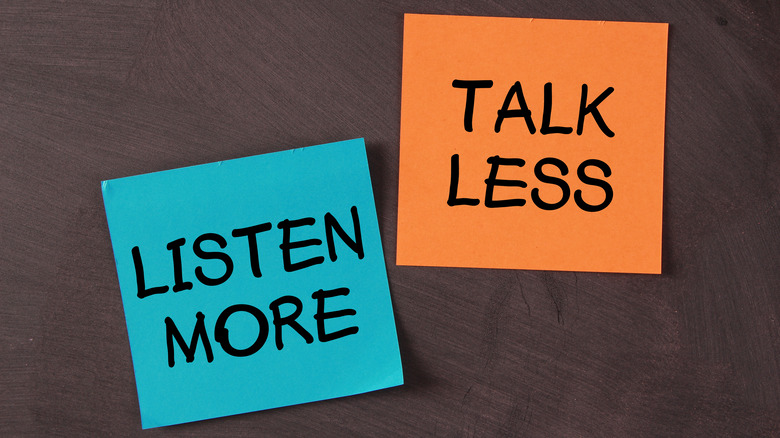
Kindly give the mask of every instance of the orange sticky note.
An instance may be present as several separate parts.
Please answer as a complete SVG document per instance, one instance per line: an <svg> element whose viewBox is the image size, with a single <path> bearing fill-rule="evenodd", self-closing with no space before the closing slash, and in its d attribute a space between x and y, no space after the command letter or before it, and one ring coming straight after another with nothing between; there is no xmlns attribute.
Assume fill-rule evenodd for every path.
<svg viewBox="0 0 780 438"><path fill-rule="evenodd" d="M667 24L405 14L400 145L397 264L404 265L644 273L661 273L662 206Z"/></svg>

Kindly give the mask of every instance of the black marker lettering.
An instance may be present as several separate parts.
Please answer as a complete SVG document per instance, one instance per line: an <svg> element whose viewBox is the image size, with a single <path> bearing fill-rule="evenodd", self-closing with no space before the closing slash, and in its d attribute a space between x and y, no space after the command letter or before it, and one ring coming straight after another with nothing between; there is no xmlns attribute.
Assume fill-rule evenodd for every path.
<svg viewBox="0 0 780 438"><path fill-rule="evenodd" d="M466 101L464 115L464 130L471 133L473 129L472 124L475 96L476 88L491 88L494 82L490 80L456 80L451 83L454 88L465 88L467 91Z"/></svg>
<svg viewBox="0 0 780 438"><path fill-rule="evenodd" d="M164 293L168 291L169 287L167 286L159 286L146 289L142 259L141 258L139 247L135 246L131 251L135 269L137 284L137 295L140 300L151 295Z"/></svg>
<svg viewBox="0 0 780 438"><path fill-rule="evenodd" d="M349 294L349 288L339 288L332 290L320 290L312 294L312 298L317 300L317 310L314 317L317 322L318 341L322 342L326 342L350 335L358 332L358 327L353 326L330 333L326 333L324 325L325 320L355 315L356 311L352 309L344 309L327 312L324 311L325 299L340 296L345 296Z"/></svg>
<svg viewBox="0 0 780 438"><path fill-rule="evenodd" d="M283 241L279 248L282 250L284 270L287 272L291 272L303 269L310 266L323 263L325 257L321 256L313 257L303 261L294 263L291 262L290 251L292 249L307 247L308 246L321 245L322 241L319 239L310 239L292 242L290 240L290 232L291 228L314 225L315 221L314 218L309 217L291 221L286 219L282 221L278 224L278 228L283 230Z"/></svg>
<svg viewBox="0 0 780 438"><path fill-rule="evenodd" d="M601 116L597 106L601 103L614 91L614 87L609 87L590 103L586 105L588 88L586 84L583 84L580 104L577 128L577 136L582 134L585 115L590 113L603 133L609 137L614 137L614 133L608 127Z"/></svg>
<svg viewBox="0 0 780 438"><path fill-rule="evenodd" d="M334 230L345 244L356 253L359 259L363 259L364 255L361 232L359 222L356 206L352 206L350 210L352 216L355 240L350 238L344 230L336 220L330 213L326 213L324 217L326 236L330 260L336 261L337 257L333 235Z"/></svg>
<svg viewBox="0 0 780 438"><path fill-rule="evenodd" d="M241 237L246 236L248 240L251 269L254 277L259 278L262 276L259 264L259 260L257 240L257 234L263 232L270 230L272 227L271 223L263 223L251 227L234 229L232 232L232 237Z"/></svg>
<svg viewBox="0 0 780 438"><path fill-rule="evenodd" d="M215 339L226 353L236 357L246 357L260 350L264 344L269 333L269 325L266 317L260 310L250 305L242 304L236 304L225 309L219 316L216 322L214 335ZM229 317L239 311L250 313L257 320L259 327L258 336L251 346L240 350L234 348L229 341L229 331L225 326Z"/></svg>
<svg viewBox="0 0 780 438"><path fill-rule="evenodd" d="M549 157L541 159L535 166L534 173L538 180L545 183L556 185L560 188L562 192L561 199L555 203L548 203L542 200L539 194L540 190L537 188L532 189L531 193L531 197L534 204L541 209L546 210L555 210L565 205L569 198L571 191L567 183L563 179L547 175L543 170L543 165L552 165L558 167L560 173L563 177L568 174L568 168L564 162L556 158Z"/></svg>
<svg viewBox="0 0 780 438"><path fill-rule="evenodd" d="M170 317L165 318L167 348L168 352L168 364L171 369L174 365L174 357L173 340L175 339L185 355L186 362L190 363L194 361L194 357L199 337L202 341L204 347L208 363L213 362L213 354L209 340L205 330L204 319L204 314L199 311L196 315L196 322L189 347L185 342L181 334Z"/></svg>
<svg viewBox="0 0 780 438"><path fill-rule="evenodd" d="M277 349L280 350L283 348L282 334L281 330L284 325L287 325L294 329L305 341L308 345L313 342L313 337L295 320L302 313L302 302L297 298L293 296L284 296L272 302L269 306L274 316L273 321L275 328L275 340ZM287 316L281 318L279 307L283 304L291 304L295 306L295 310Z"/></svg>
<svg viewBox="0 0 780 438"><path fill-rule="evenodd" d="M451 158L451 178L448 198L447 203L449 206L466 205L474 206L479 204L479 200L472 198L458 198L457 196L459 180L459 154L453 154Z"/></svg>
<svg viewBox="0 0 780 438"><path fill-rule="evenodd" d="M225 282L231 275L233 271L233 263L231 259L226 253L215 251L205 251L200 247L204 240L210 240L216 242L222 250L226 247L227 243L223 237L215 233L206 233L197 238L193 245L193 250L196 256L202 259L217 259L222 261L225 265L225 273L220 277L213 279L205 275L201 266L198 266L195 270L195 275L202 284L209 286L216 286Z"/></svg>
<svg viewBox="0 0 780 438"><path fill-rule="evenodd" d="M607 164L602 161L594 159L583 161L576 171L579 178L583 183L599 187L603 189L605 193L605 200L600 204L594 206L586 203L583 199L581 190L576 190L574 194L574 199L577 205L583 210L589 212L597 212L606 208L611 202L613 198L613 190L610 184L603 180L589 177L585 173L585 168L592 166L599 168L603 173L605 177L611 176L611 170Z"/></svg>
<svg viewBox="0 0 780 438"><path fill-rule="evenodd" d="M519 187L525 188L527 185L524 181L518 180L510 180L496 179L499 167L503 165L512 165L520 167L524 166L525 160L514 158L502 158L498 156L493 156L486 159L491 166L489 176L485 181L486 185L485 206L489 208L516 206L523 206L527 202L523 199L493 200L494 186Z"/></svg>
<svg viewBox="0 0 780 438"><path fill-rule="evenodd" d="M180 238L167 244L166 248L172 252L175 284L172 289L174 293L184 290L188 290L192 289L193 285L191 282L184 282L182 272L181 247L185 242L185 238Z"/></svg>
<svg viewBox="0 0 780 438"><path fill-rule="evenodd" d="M544 104L542 124L539 132L544 135L557 133L562 134L569 134L574 130L570 127L550 126L551 111L552 103L552 84L549 82L544 85Z"/></svg>
<svg viewBox="0 0 780 438"><path fill-rule="evenodd" d="M502 108L497 112L498 116L496 120L494 129L496 133L500 132L501 126L504 119L507 118L523 117L525 120L530 133L534 134L536 131L533 121L531 117L531 112L528 108L525 100L520 82L516 82L510 89L504 101ZM520 105L520 109L514 109L510 110L509 108L513 96L517 96L517 100Z"/></svg>

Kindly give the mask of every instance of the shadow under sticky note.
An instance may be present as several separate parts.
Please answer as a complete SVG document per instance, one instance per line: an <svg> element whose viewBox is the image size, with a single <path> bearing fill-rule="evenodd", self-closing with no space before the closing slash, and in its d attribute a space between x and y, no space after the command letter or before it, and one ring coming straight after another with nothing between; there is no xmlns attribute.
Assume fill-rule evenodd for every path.
<svg viewBox="0 0 780 438"><path fill-rule="evenodd" d="M358 394L404 383L388 284L364 142L358 139L142 175L103 182L103 195L127 323L143 427L149 428Z"/></svg>
<svg viewBox="0 0 780 438"><path fill-rule="evenodd" d="M661 273L661 249L667 24L449 16L406 14L404 26L399 185L397 264L404 265L649 273Z"/></svg>

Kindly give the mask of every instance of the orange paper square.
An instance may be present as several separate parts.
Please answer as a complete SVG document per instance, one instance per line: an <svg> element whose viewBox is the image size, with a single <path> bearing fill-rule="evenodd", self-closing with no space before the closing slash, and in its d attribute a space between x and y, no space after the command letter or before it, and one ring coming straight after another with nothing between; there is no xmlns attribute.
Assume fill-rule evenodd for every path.
<svg viewBox="0 0 780 438"><path fill-rule="evenodd" d="M425 15L405 14L400 145L397 264L406 265L646 273L661 273L662 200L667 24ZM525 206L487 206L486 197L494 201L525 200ZM457 189L453 197L453 160L457 155ZM448 205L466 199L478 200L478 205ZM498 134L495 127L502 107L506 110ZM469 94L473 94L473 108L470 118L466 106ZM530 117L516 117L521 109L530 110ZM506 161L490 164L488 158L498 156ZM555 132L557 128L571 128L571 133ZM512 87L519 82L522 91Z"/></svg>

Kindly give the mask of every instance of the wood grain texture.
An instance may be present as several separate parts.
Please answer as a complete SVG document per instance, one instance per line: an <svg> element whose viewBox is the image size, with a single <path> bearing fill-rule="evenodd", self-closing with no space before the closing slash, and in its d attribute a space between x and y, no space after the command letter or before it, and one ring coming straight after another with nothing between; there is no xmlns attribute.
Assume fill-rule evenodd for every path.
<svg viewBox="0 0 780 438"><path fill-rule="evenodd" d="M147 431L151 436L780 436L780 103L780 9L774 1L626 1L266 2L93 1L55 2L5 0L0 7L0 436L141 436L140 419L122 307L99 186L100 180L357 137L366 139L407 384L401 387L352 397ZM670 22L662 276L585 273L402 267L394 266L403 12L661 22Z"/></svg>

